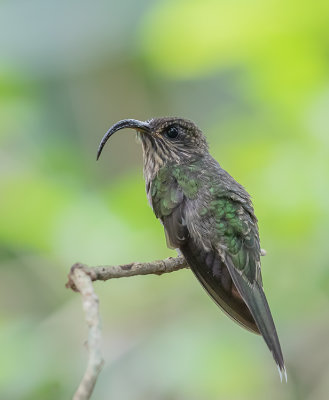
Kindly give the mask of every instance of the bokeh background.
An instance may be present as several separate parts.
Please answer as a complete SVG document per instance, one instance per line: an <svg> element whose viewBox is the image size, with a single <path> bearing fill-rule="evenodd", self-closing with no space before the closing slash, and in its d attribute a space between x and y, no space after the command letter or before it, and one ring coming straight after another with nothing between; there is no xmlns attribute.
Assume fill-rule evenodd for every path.
<svg viewBox="0 0 329 400"><path fill-rule="evenodd" d="M262 261L264 285L277 326L287 365L288 383L282 384L271 356L262 340L237 326L213 304L188 270L161 276L138 277L94 284L100 300L103 329L103 346L106 363L95 388L94 399L146 400L253 399L327 399L329 391L329 210L329 1L239 0L99 1L73 0L12 0L0 2L0 243L1 278L0 291L0 399L39 400L70 399L84 370L87 353L84 343L87 334L79 296L64 288L69 267L77 261L93 265L149 261L175 255L166 246L162 228L147 204L142 173L142 153L132 132L124 131L114 136L97 164L95 159L98 143L109 126L123 118L148 119L155 116L176 115L192 119L206 132L213 156L251 193L259 220L262 247L268 251Z"/></svg>

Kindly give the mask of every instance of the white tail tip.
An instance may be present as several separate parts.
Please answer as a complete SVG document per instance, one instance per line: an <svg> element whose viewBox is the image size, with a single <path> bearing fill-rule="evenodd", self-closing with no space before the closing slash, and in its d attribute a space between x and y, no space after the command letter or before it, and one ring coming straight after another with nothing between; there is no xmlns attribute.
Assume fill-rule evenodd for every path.
<svg viewBox="0 0 329 400"><path fill-rule="evenodd" d="M285 379L286 384L287 382L287 375L286 368L284 367L281 369L277 364L277 367L279 372L281 383L283 379L283 375Z"/></svg>

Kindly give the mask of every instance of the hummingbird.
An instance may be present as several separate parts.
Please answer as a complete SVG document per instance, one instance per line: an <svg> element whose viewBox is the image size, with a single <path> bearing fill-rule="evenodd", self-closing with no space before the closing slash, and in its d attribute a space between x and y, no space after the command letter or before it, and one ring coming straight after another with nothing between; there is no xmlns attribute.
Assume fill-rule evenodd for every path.
<svg viewBox="0 0 329 400"><path fill-rule="evenodd" d="M97 161L105 144L114 133L125 128L135 129L142 145L143 155L143 170L148 200L156 216L163 224L168 247L178 250L184 257L188 265L205 290L219 307L237 323L251 332L262 335L276 363L282 380L282 374L287 378L283 355L275 326L263 288L260 258L262 254L256 217L250 196L246 190L210 155L206 138L202 131L190 120L176 117L164 117L142 121L131 119L124 119L113 125L106 133L100 143L97 155Z"/></svg>

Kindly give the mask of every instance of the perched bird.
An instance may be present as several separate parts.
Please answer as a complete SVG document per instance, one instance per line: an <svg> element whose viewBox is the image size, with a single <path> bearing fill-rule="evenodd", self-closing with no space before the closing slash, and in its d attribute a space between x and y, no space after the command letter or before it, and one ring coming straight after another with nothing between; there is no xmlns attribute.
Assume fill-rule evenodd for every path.
<svg viewBox="0 0 329 400"><path fill-rule="evenodd" d="M268 303L263 290L260 259L261 253L257 221L250 197L246 190L227 173L209 153L206 139L203 133L192 121L174 117L152 119L145 122L132 119L126 119L118 122L109 129L100 143L97 155L98 159L107 140L118 130L129 128L136 130L142 144L146 190L149 202L157 218L161 220L164 227L168 246L179 250L201 284L219 307L238 324L255 333L262 335L277 364L282 381L282 373L286 376L284 361L279 341Z"/></svg>

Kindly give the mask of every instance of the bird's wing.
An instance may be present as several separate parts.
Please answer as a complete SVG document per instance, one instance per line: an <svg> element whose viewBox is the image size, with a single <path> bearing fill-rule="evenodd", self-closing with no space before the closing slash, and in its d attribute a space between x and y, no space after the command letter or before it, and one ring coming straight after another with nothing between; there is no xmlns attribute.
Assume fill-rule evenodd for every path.
<svg viewBox="0 0 329 400"><path fill-rule="evenodd" d="M236 287L228 270L217 251L213 249L206 249L197 242L190 236L188 240L179 247L191 269L206 291L220 308L231 318L236 322L245 328L255 333L260 334L254 319Z"/></svg>
<svg viewBox="0 0 329 400"><path fill-rule="evenodd" d="M229 192L226 197L219 197L213 204L212 214L211 218L216 229L212 240L213 246L217 249L218 253L226 266L236 288L250 311L259 331L262 335L272 354L279 368L280 373L285 371L284 362L280 344L269 306L262 287L260 256L260 250L257 221L253 213L250 209L250 204L246 207L240 202L232 199Z"/></svg>
<svg viewBox="0 0 329 400"><path fill-rule="evenodd" d="M192 270L206 291L228 316L244 327L256 333L259 333L258 328L247 306L233 283L232 279L226 266L215 248L211 249L206 249L198 243L193 234L193 232L189 232L186 222L187 216L186 210L188 197L192 192L191 188L186 188L182 182L178 183L169 170L164 168L158 174L152 183L151 190L152 207L156 215L162 222L164 226L168 245L172 248L179 248L187 261Z"/></svg>

